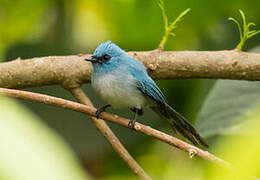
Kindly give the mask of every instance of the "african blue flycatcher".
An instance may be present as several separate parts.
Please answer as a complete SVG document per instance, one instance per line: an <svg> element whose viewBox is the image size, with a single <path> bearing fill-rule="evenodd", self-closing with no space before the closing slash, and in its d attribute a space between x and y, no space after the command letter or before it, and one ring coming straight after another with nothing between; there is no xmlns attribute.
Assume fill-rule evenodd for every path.
<svg viewBox="0 0 260 180"><path fill-rule="evenodd" d="M161 91L156 84L147 73L143 64L137 60L129 56L119 47L110 41L100 44L96 49L92 57L86 60L91 62L93 66L93 70L91 83L93 88L100 94L103 99L109 103L109 104L98 109L96 113L97 118L99 118L100 114L106 110L109 106L118 107L126 107L131 109L135 114L134 119L129 122L129 126L133 128L137 119L137 115L143 115L143 108L147 106L163 118L168 120L173 129L188 139L195 145L201 144L206 147L209 147L192 125L181 115L168 105Z"/></svg>

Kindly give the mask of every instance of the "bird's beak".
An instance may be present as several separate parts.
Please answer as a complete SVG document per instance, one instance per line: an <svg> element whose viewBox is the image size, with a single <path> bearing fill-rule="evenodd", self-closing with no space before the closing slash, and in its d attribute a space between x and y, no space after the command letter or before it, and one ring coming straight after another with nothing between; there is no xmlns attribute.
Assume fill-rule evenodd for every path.
<svg viewBox="0 0 260 180"><path fill-rule="evenodd" d="M89 57L91 58L86 58L85 60L93 63L98 61L98 59L94 56Z"/></svg>

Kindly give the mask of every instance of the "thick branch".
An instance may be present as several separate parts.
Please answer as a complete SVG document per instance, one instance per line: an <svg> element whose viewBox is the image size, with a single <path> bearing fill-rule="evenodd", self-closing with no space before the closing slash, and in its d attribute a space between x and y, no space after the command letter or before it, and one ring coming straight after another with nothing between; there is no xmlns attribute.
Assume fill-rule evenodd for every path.
<svg viewBox="0 0 260 180"><path fill-rule="evenodd" d="M253 53L239 52L234 50L224 51L188 51L170 52L164 51L162 52L154 50L156 51L138 52L128 52L128 54L136 58L145 64L150 75L155 79L193 78L235 79L248 80L260 80L260 54ZM55 56L36 58L24 60L18 59L10 62L0 63L0 87L14 88L38 86L56 84L60 84L69 89L77 87L82 83L89 82L92 70L92 67L89 62L84 61L83 59L91 55L82 55L80 56Z"/></svg>
<svg viewBox="0 0 260 180"><path fill-rule="evenodd" d="M199 149L199 148L182 141L174 137L139 123L136 123L135 127L136 131L138 131L155 138L168 144L185 151L189 153L191 157L194 155L213 162L219 164L223 166L229 167L230 164L206 151ZM36 93L29 92L23 91L0 88L0 92L8 96L23 99L30 100L60 107L84 113L91 116L95 116L96 109L92 107L59 98L49 96ZM101 118L108 121L121 125L125 127L128 127L129 120L110 113L103 112L101 115Z"/></svg>
<svg viewBox="0 0 260 180"><path fill-rule="evenodd" d="M100 119L96 119L94 116L90 116L90 117L94 123L94 124L99 131L106 139L110 144L112 147L118 154L126 163L132 171L139 179L146 180L151 180L151 179L148 175L127 151L109 127L104 120ZM87 106L93 107L92 103L81 88L75 88L71 90L70 91L76 100L82 104L89 105Z"/></svg>

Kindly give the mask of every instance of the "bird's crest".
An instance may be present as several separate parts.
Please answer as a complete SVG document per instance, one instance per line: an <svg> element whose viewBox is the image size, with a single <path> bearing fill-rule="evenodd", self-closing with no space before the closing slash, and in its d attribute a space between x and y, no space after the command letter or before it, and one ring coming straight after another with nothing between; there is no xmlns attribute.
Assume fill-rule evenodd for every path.
<svg viewBox="0 0 260 180"><path fill-rule="evenodd" d="M107 54L113 57L113 56L117 56L125 52L120 48L120 47L113 43L109 40L109 41L102 43L97 47L94 53L94 56L99 57L101 57L105 55L106 54Z"/></svg>

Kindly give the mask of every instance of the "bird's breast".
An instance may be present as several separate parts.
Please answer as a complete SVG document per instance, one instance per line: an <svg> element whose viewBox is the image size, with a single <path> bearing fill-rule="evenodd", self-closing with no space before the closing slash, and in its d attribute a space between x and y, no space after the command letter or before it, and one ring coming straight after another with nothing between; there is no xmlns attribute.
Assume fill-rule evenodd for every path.
<svg viewBox="0 0 260 180"><path fill-rule="evenodd" d="M115 107L131 107L129 108L135 107L140 108L145 106L147 101L144 95L137 89L136 84L136 80L131 74L127 74L127 72L122 72L120 73L116 72L112 72L114 73L100 75L94 74L92 77L92 85L95 90L99 93L102 98L103 99L110 104Z"/></svg>

